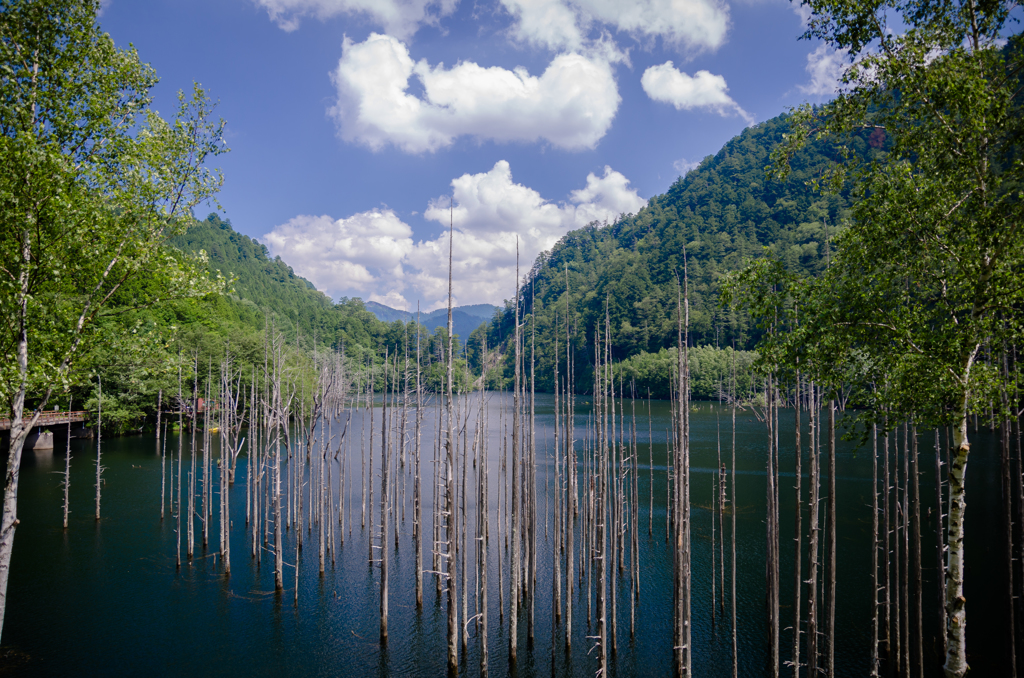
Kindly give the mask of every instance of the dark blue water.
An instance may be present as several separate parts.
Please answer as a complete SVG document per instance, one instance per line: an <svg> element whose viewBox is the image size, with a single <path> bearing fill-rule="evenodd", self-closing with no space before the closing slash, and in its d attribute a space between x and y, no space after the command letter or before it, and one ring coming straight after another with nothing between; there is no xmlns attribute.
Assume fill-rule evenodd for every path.
<svg viewBox="0 0 1024 678"><path fill-rule="evenodd" d="M379 643L379 570L368 562L368 530L360 527L360 433L364 411L354 412L345 449L351 474L343 546L338 535L323 579L318 575L317 528L307 537L299 562L299 597L295 605L295 529L285 533L285 591L274 591L273 553L265 547L259 563L252 558L245 521L246 457L239 458L237 482L230 488L232 569L226 577L219 561L215 522L209 548L175 568L176 526L171 511L160 520L161 461L154 437L104 439L102 520L94 520L95 442L72 440L70 528L62 530L63 448L48 457L26 453L20 484L19 515L4 628L2 670L11 675L443 675L446 667L446 606L435 594L434 577L426 575L423 611L415 607L411 461L400 472L408 491L397 550L390 541L390 637L386 648ZM640 604L636 612L636 635L630 638L629 574L618 579L618 645L612 672L619 676L671 675L671 553L666 544L666 429L671 427L667 403L653 403L653 442L648 437L647 403L637 403L640 471ZM867 674L871 629L871 453L843 441L837 459L838 544L837 675L860 676ZM994 436L976 435L968 473L967 580L969 657L976 675L999 675L1003 615L998 460ZM738 644L741 676L766 674L768 657L765 611L765 465L767 442L764 424L741 411L736 436ZM692 412L693 596L694 673L698 676L731 676L732 648L728 613L711 612L711 522L719 424L723 461L729 464L732 447L729 409L702 403ZM538 573L535 642L527 647L525 609L520 612L518 675L551 675L552 503L544 498L551 491L552 399L538 396ZM494 394L489 401L490 548L489 553L489 665L492 676L508 675L508 552L499 536L497 518L501 432L499 411L508 399ZM792 411L783 411L781 498L782 661L790 658L793 620L793 494ZM923 562L926 660L937 666L934 650L935 569L934 454L930 432L921 441ZM592 629L587 628L586 581L574 590L573 651L567 657L558 641L556 675L592 675L598 670ZM430 540L432 451L437 409L427 408L423 419L424 535ZM479 673L479 639L472 624L468 649L460 658L460 672L470 676ZM475 471L468 469L470 528L475 524ZM653 535L648 535L650 484L648 458L653 451ZM589 405L581 402L576 431L581 451ZM504 571L505 616L499 621L498 562ZM374 516L379 512L379 448L375 465ZM469 589L475 588L475 570L470 553ZM809 468L805 434L804 495ZM167 451L177 450L177 436L167 439ZM806 579L807 516L803 520ZM730 516L726 514L726 538L731 537ZM582 529L576 525L577 553ZM183 466L189 467L188 442Z"/></svg>

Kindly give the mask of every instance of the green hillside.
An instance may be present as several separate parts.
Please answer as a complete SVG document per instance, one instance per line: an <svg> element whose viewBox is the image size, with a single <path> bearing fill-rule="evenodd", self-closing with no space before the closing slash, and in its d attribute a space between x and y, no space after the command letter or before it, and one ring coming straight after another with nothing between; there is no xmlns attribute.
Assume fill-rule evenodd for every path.
<svg viewBox="0 0 1024 678"><path fill-rule="evenodd" d="M342 299L336 304L307 280L299 276L279 257L271 258L265 246L233 229L230 223L212 214L183 235L170 240L169 245L194 254L204 249L209 257L209 268L212 274L220 273L231 281L229 294L223 298L223 311L229 319L249 327L262 330L264 323L272 322L293 342L297 334L315 338L318 344L335 347L346 346L347 351L376 346L386 333L386 325L366 310L360 299Z"/></svg>
<svg viewBox="0 0 1024 678"><path fill-rule="evenodd" d="M567 234L535 263L523 291L522 310L529 315L536 294L538 382L551 386L551 330L557 316L560 327L565 323L567 275L569 314L574 328L578 385L585 389L589 379L595 327L604 326L606 310L611 328L613 358L617 361L644 353L655 353L676 344L677 277L684 278L684 256L690 303L690 344L753 349L758 333L747 314L721 310L717 302L722 277L769 248L792 270L812 275L824 269L830 242L845 221L850 204L849 194L824 195L813 190L811 182L822 175L830 161L839 159L833 147L814 141L792 159L792 172L784 182L765 177L771 151L789 128L785 114L745 130L662 194L652 198L644 209L607 226L593 224ZM488 346L506 342L513 325L511 304L487 326ZM867 156L884 152L885 136L877 132L855 139L854 152Z"/></svg>

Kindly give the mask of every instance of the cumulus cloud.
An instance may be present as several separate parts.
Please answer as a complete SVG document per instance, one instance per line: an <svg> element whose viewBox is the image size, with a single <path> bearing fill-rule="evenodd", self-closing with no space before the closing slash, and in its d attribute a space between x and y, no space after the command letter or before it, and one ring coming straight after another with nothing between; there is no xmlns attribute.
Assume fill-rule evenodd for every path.
<svg viewBox="0 0 1024 678"><path fill-rule="evenodd" d="M322 20L343 14L362 16L391 34L404 38L411 36L423 23L435 23L438 17L451 13L456 5L454 0L256 0L257 4L265 8L271 19L287 32L297 29L302 17L309 16Z"/></svg>
<svg viewBox="0 0 1024 678"><path fill-rule="evenodd" d="M848 65L847 50L833 50L827 44L822 44L807 56L807 64L805 68L811 79L806 85L799 85L798 89L805 94L812 96L830 96L834 94Z"/></svg>
<svg viewBox="0 0 1024 678"><path fill-rule="evenodd" d="M484 67L472 62L462 62L448 69L442 63L432 67L424 60L414 63L405 44L391 36L373 33L364 43L343 42L343 54L332 76L339 97L330 111L344 140L361 143L377 150L389 144L411 153L433 151L450 145L462 134L501 142L545 140L564 149L593 148L609 128L621 101L609 62L573 53L556 56L542 75L534 77L523 68ZM423 87L422 97L409 92L410 81L415 76Z"/></svg>
<svg viewBox="0 0 1024 678"><path fill-rule="evenodd" d="M647 68L641 79L642 87L651 99L673 105L678 110L691 110L696 108L710 110L724 116L733 113L742 117L749 123L753 122L752 117L741 108L727 93L728 89L724 77L712 74L705 70L697 71L693 77L675 68L671 60L665 63Z"/></svg>
<svg viewBox="0 0 1024 678"><path fill-rule="evenodd" d="M514 293L517 244L521 274L530 268L539 253L550 248L568 231L594 221L610 222L623 213L634 213L646 204L623 175L606 166L602 175L589 174L584 187L571 193L568 200L558 204L545 199L534 189L514 182L509 164L502 159L487 172L463 175L452 181L454 203L445 195L430 202L423 216L442 225L439 237L413 242L411 228L389 210L374 210L343 218L298 216L262 237L273 254L282 256L300 274L334 297L358 296L403 309L413 309L418 298L426 311L446 304L449 223L453 224L453 277L457 304L496 303Z"/></svg>
<svg viewBox="0 0 1024 678"><path fill-rule="evenodd" d="M728 7L718 0L501 0L516 22L512 30L514 36L528 43L556 50L560 49L579 50L587 41L589 36L607 30L623 32L641 40L660 38L666 43L681 49L691 50L716 49L724 43L729 23Z"/></svg>
<svg viewBox="0 0 1024 678"><path fill-rule="evenodd" d="M376 300L375 295L401 294L405 286L403 262L414 247L411 228L391 210L375 209L337 220L325 215L320 216L300 215L276 227L262 239L272 253L280 256L294 266L300 275L308 279L319 289L332 296L359 296ZM387 279L388 285L382 289L380 283Z"/></svg>

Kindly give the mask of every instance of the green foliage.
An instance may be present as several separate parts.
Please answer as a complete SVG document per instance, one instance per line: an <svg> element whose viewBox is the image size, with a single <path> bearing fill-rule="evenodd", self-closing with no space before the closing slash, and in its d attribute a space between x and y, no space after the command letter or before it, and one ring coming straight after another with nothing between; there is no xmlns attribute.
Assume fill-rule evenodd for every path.
<svg viewBox="0 0 1024 678"><path fill-rule="evenodd" d="M733 370L736 376L736 398L743 400L753 389L755 352L734 350L730 347L721 350L711 346L695 346L688 349L691 380L691 398L698 400L731 400ZM635 392L636 397L651 397L668 400L672 395L677 367L677 349L672 347L655 353L642 352L614 365L613 372L617 384L622 382L625 393Z"/></svg>
<svg viewBox="0 0 1024 678"><path fill-rule="evenodd" d="M150 90L157 78L132 49L121 51L95 23L97 3L85 0L54 3L3 0L0 4L0 183L0 340L4 358L0 365L0 408L20 416L25 396L35 393L40 406L54 390L62 391L89 371L82 361L109 339L105 336L119 323L106 321L130 308L139 308L171 298L199 297L217 289L217 284L198 272L203 261L173 254L160 247L168 236L181 232L191 221L191 207L212 198L221 185L221 175L204 164L222 151L222 123L211 122L212 104L198 86L189 99L180 93L176 120L167 123L151 110ZM145 277L131 298L119 298L121 309L113 306L126 287Z"/></svg>
<svg viewBox="0 0 1024 678"><path fill-rule="evenodd" d="M855 29L851 17L869 18L875 10L857 3L811 3L821 13L812 24L812 34L831 40L836 46L858 49L875 40L876 47L847 72L844 92L826 109L798 111L796 132L776 153L776 166L784 172L791 154L812 139L835 139L850 158L831 174L835 181L822 188L835 188L841 181L858 198L851 212L851 226L838 237L832 266L815 279L804 279L800 272L752 268L747 274L747 297L764 319L783 313L779 328L792 330L764 347L778 349L773 357L792 367L798 359L814 378L837 389L853 383L872 411L884 409L933 425L959 425L969 412L981 412L1001 400L997 366L988 357L1020 342L1024 237L1021 231L1024 170L1020 153L1024 124L1019 98L1023 64L1020 35L1000 49L995 40L1006 16L1004 5L922 7L905 34L886 34L884 15ZM868 130L884 130L889 151L885 158L859 158L850 151L850 140ZM776 286L774 299L751 291ZM801 309L799 325L791 315L792 301Z"/></svg>
<svg viewBox="0 0 1024 678"><path fill-rule="evenodd" d="M424 371L422 379L424 390L435 393L445 393L447 388L447 376L444 362L433 362ZM466 393L474 388L472 376L464 360L455 360L453 366L453 390L457 393Z"/></svg>
<svg viewBox="0 0 1024 678"><path fill-rule="evenodd" d="M1016 3L968 0L938 3L922 0L894 3L858 0L805 0L813 13L806 36L820 38L836 49L847 50L851 61L838 97L822 110L801 109L795 117L794 133L774 156L781 174L808 143L830 140L839 144L845 162L828 172L820 187L830 191L852 187L855 198L850 226L838 239L833 263L818 279L782 274L775 267L751 271L747 288L770 291L753 301L780 336L769 341L769 351L792 369L799 367L834 393L847 381L861 387L869 419L912 420L928 428L951 425L953 432L948 471L945 592L945 676L959 678L967 674L964 537L969 415L1000 403L1000 417L1018 416L1008 394L1015 392L1019 375L1007 374L1010 355L1024 337L1022 321L1024 256L1024 160L1021 155L1024 126L1020 96L1024 63L1024 42L1018 33L1001 46ZM885 158L857 158L852 142L869 129L890 139Z"/></svg>

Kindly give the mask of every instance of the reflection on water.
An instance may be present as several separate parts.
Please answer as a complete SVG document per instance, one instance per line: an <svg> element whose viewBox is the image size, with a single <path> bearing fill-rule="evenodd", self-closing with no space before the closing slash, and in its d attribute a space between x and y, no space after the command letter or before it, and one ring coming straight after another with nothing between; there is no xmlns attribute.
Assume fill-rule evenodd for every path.
<svg viewBox="0 0 1024 678"><path fill-rule="evenodd" d="M26 455L20 478L19 517L3 636L5 668L12 674L53 675L265 674L366 676L444 675L446 610L427 574L422 612L415 607L411 462L401 471L407 490L398 546L390 546L390 640L384 649L379 644L379 571L367 562L369 530L360 527L362 449L355 434L346 446L349 480L344 546L337 544L323 579L318 574L317 529L308 534L299 561L299 600L294 605L295 529L285 535L285 592L274 593L273 553L264 545L259 562L251 558L245 511L247 466L242 456L231 495L232 571L225 577L217 553L217 527L211 527L211 547L175 568L175 524L170 512L160 521L161 462L151 436L103 440L103 520L94 521L95 446L92 440L72 440L70 529L62 530L64 442L52 454ZM640 591L635 638L629 638L629 573L618 581L618 649L612 669L619 676L671 675L671 554L666 545L666 430L671 426L668 405L656 402L648 425L647 403L638 404ZM838 583L836 663L839 676L866 675L871 629L871 453L841 442L838 458ZM977 675L994 675L1001 664L998 641L1003 627L1000 566L998 457L993 436L976 435L968 474L967 573L969 659ZM732 449L729 410L705 403L692 413L693 629L695 675L731 676L732 648L728 616L711 606L711 525L719 424L723 457L728 464ZM740 675L764 675L768 661L765 615L765 432L751 414L737 415L737 596ZM527 648L525 615L521 613L518 676L551 675L552 501L552 399L538 395L538 573L535 646ZM490 671L498 676L508 673L508 613L499 622L499 557L508 605L508 552L499 537L497 521L501 457L499 409L508 399L493 394L489 401L490 542L488 580ZM781 524L782 659L787 661L792 643L793 478L792 430L782 435ZM935 656L933 611L936 606L933 450L922 435L922 515L926 657ZM573 653L555 652L556 675L593 675L598 667L587 619L586 571L582 572L584 589L574 588ZM423 419L424 535L430 536L432 430L437 410L428 410ZM460 672L470 676L479 672L479 642L472 624L468 651L460 657ZM476 471L470 467L468 505L473 526ZM577 439L582 438L588 419L585 404L577 417ZM363 412L355 412L349 430L363 432ZM475 571L470 551L468 586L474 588ZM166 450L177 450L178 440L172 436ZM578 576L580 527L576 526Z"/></svg>

